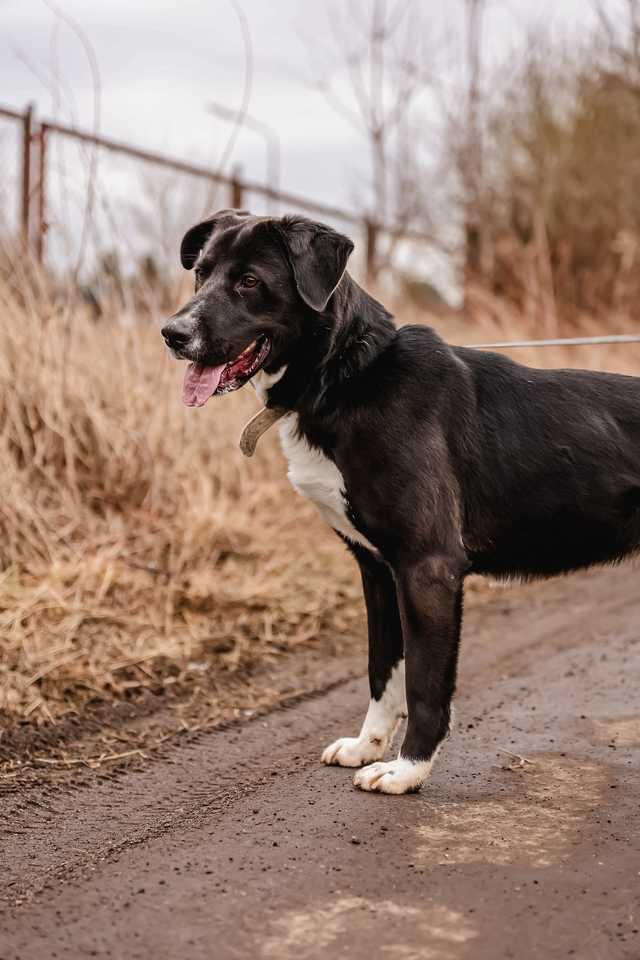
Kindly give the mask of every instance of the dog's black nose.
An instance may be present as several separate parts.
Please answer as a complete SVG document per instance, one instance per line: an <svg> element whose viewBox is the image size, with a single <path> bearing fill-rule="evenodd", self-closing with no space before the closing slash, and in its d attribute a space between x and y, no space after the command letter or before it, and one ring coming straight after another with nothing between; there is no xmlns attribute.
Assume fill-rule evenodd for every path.
<svg viewBox="0 0 640 960"><path fill-rule="evenodd" d="M187 345L191 338L191 334L174 326L170 323L161 329L162 335L169 347L175 350L178 350Z"/></svg>

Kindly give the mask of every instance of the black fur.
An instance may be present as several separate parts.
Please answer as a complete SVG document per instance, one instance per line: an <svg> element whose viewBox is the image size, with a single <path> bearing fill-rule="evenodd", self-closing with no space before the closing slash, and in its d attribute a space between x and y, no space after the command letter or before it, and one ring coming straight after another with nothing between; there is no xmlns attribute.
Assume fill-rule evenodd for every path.
<svg viewBox="0 0 640 960"><path fill-rule="evenodd" d="M298 412L300 432L337 465L344 479L350 520L378 552L349 543L360 565L369 620L371 693L379 698L394 664L405 652L408 724L401 756L429 759L448 730L462 614L464 576L472 572L504 577L546 577L598 563L615 562L640 549L640 378L575 370L547 371L527 368L499 355L449 346L429 327L409 326L397 330L385 309L343 272L352 242L328 228L300 218L257 218L226 211L186 234L181 257L186 266L199 256L198 292L171 323L179 330L183 316L197 317L201 355L180 354L210 365L232 356L258 334L268 336L272 347L265 369L272 373L287 364L286 374L269 390L268 403ZM233 284L246 269L260 278L259 289L246 296Z"/></svg>
<svg viewBox="0 0 640 960"><path fill-rule="evenodd" d="M284 218L277 228L282 238L285 252L290 263L298 292L307 305L317 312L324 311L331 296L338 285L346 268L347 261L353 249L353 242L330 229L299 218Z"/></svg>

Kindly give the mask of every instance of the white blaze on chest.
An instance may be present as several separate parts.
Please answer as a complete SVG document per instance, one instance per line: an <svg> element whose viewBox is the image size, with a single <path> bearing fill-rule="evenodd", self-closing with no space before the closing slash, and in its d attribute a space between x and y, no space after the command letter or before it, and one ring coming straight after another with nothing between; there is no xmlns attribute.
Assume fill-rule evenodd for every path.
<svg viewBox="0 0 640 960"><path fill-rule="evenodd" d="M344 480L337 466L319 450L309 445L306 440L297 434L297 415L292 413L286 416L280 424L280 435L282 447L289 464L288 477L293 486L300 494L314 503L324 520L335 530L353 542L358 543L370 550L376 552L375 547L357 530L348 517Z"/></svg>
<svg viewBox="0 0 640 960"><path fill-rule="evenodd" d="M284 365L272 374L268 374L263 370L258 371L250 381L256 393L263 403L266 403L268 398L268 390L276 383L280 380L288 368Z"/></svg>

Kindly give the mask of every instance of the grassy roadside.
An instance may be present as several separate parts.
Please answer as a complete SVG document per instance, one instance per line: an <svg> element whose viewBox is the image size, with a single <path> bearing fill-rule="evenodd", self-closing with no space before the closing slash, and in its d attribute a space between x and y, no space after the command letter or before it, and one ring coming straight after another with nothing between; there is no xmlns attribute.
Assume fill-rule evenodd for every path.
<svg viewBox="0 0 640 960"><path fill-rule="evenodd" d="M135 319L114 310L110 319L94 320L76 303L39 294L28 297L15 287L0 285L0 460L3 480L0 507L0 722L6 731L27 724L30 729L49 728L102 706L145 703L152 697L190 704L193 714L220 717L232 702L259 703L262 695L252 684L252 671L301 650L348 651L360 646L365 630L356 565L309 505L291 490L275 432L263 437L256 458L245 461L236 445L242 426L259 406L251 389L211 403L200 411L186 410L179 401L182 367L167 356L149 313ZM470 342L528 331L511 313L506 331L506 309L486 298L470 319L456 315L434 318L398 308L400 319L432 322L451 341ZM519 352L516 358L534 364L600 366L627 372L640 372L637 351L621 349ZM602 326L590 319L583 332L602 332Z"/></svg>
<svg viewBox="0 0 640 960"><path fill-rule="evenodd" d="M40 302L28 306L6 288L0 292L0 455L4 490L0 507L0 709L5 725L14 720L50 724L91 704L135 699L145 692L180 688L192 695L212 690L211 675L232 675L311 642L331 642L356 630L362 617L353 562L308 505L290 489L275 435L265 437L253 462L243 459L236 444L242 425L258 407L252 391L229 397L195 414L180 405L181 366L168 359L151 320L94 323L77 308Z"/></svg>

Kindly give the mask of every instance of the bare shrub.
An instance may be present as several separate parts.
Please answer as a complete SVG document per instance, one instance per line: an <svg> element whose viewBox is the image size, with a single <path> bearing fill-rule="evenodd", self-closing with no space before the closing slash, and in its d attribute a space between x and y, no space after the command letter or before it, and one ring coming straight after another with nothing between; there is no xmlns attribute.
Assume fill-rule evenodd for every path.
<svg viewBox="0 0 640 960"><path fill-rule="evenodd" d="M483 174L477 196L483 253L469 282L480 283L500 298L505 298L530 318L530 327L542 334L573 328L582 312L634 315L640 289L638 262L640 235L640 70L632 31L622 27L614 37L600 25L585 44L568 49L545 36L531 37L525 50L493 81L497 94L484 103Z"/></svg>

